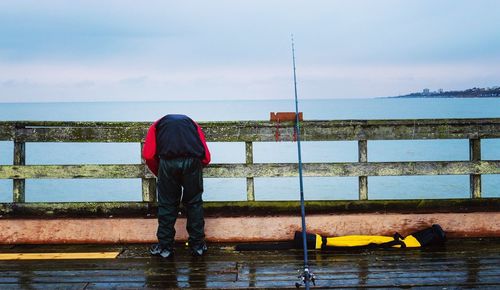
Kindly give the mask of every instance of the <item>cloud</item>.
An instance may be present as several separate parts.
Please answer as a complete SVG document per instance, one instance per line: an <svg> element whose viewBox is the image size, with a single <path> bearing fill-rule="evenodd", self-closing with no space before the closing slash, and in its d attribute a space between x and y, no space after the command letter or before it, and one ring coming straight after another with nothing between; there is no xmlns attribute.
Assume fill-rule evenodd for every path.
<svg viewBox="0 0 500 290"><path fill-rule="evenodd" d="M129 100L191 98L285 98L290 94L291 67L290 32L295 34L299 82L306 98L315 98L380 96L434 86L456 88L485 84L498 85L498 65L500 61L500 25L495 14L500 8L500 2L485 0L480 3L456 0L430 1L363 0L345 1L188 1L149 1L147 5L134 1L36 1L0 1L0 100L37 100L41 101L70 99L89 100Z"/></svg>
<svg viewBox="0 0 500 290"><path fill-rule="evenodd" d="M292 79L291 66L273 66L255 65L251 67L234 65L190 68L158 68L145 66L141 67L121 65L117 66L105 65L83 66L60 64L56 65L48 64L20 65L0 66L0 87L3 91L0 101L33 100L39 101L96 100L116 101L127 100L240 99L288 98L292 93ZM477 85L490 86L497 85L497 81L500 77L500 60L495 63L487 62L483 63L469 62L450 64L392 65L300 65L297 70L299 88L302 98L342 98L388 96L418 91L425 87L433 89L463 89Z"/></svg>

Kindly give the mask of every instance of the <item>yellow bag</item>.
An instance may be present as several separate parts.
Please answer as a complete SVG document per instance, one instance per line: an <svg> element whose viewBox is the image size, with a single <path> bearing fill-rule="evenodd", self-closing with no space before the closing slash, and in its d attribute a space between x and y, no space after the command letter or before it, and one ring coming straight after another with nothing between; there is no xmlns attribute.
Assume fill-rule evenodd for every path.
<svg viewBox="0 0 500 290"><path fill-rule="evenodd" d="M443 243L445 240L445 233L439 225L433 225L432 227L416 232L404 238L397 233L392 236L364 235L354 235L335 237L323 237L317 234L306 234L307 244L308 249L348 248L375 247L387 248L389 247L400 248L417 248L430 245ZM294 239L295 247L302 248L302 232L296 231Z"/></svg>

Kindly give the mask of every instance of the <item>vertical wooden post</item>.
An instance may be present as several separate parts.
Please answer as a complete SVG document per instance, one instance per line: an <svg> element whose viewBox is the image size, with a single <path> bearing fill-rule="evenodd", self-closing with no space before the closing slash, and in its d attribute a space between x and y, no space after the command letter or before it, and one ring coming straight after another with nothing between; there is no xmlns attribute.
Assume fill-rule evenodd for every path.
<svg viewBox="0 0 500 290"><path fill-rule="evenodd" d="M359 200L368 200L368 177L366 176L359 176ZM367 155L367 140L358 140L358 162L363 163L367 163L368 160Z"/></svg>
<svg viewBox="0 0 500 290"><path fill-rule="evenodd" d="M156 202L156 179L154 178L147 178L143 177L142 180L142 198L143 202ZM142 151L144 144L145 143L141 142L141 164L145 166L145 161L142 157ZM145 172L147 172L147 168L145 168Z"/></svg>
<svg viewBox="0 0 500 290"><path fill-rule="evenodd" d="M470 186L471 198L481 198L481 175L479 174L471 174L470 177ZM480 139L470 139L469 141L469 145L470 161L480 161L481 159L481 144Z"/></svg>
<svg viewBox="0 0 500 290"><path fill-rule="evenodd" d="M25 179L13 179L13 203L25 203ZM25 142L20 142L14 141L14 152L13 165L25 165Z"/></svg>
<svg viewBox="0 0 500 290"><path fill-rule="evenodd" d="M254 178L252 177L247 177L247 200L250 201L255 201L254 182ZM245 142L246 156L246 164L249 165L253 164L253 143L251 142Z"/></svg>

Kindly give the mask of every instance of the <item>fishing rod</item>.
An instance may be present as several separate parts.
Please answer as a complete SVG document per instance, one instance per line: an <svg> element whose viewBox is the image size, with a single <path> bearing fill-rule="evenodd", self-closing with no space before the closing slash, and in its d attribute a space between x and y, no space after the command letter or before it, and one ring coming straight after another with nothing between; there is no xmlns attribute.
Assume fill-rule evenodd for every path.
<svg viewBox="0 0 500 290"><path fill-rule="evenodd" d="M292 53L293 67L294 91L295 101L295 125L297 145L298 155L299 178L300 194L301 222L302 226L302 237L303 247L304 263L303 270L302 274L298 277L305 286L308 290L311 282L315 285L315 276L310 272L308 262L307 240L306 229L305 209L302 166L301 147L300 128L299 115L298 102L296 70L294 40L292 33L291 38ZM300 287L301 283L296 283L296 288Z"/></svg>

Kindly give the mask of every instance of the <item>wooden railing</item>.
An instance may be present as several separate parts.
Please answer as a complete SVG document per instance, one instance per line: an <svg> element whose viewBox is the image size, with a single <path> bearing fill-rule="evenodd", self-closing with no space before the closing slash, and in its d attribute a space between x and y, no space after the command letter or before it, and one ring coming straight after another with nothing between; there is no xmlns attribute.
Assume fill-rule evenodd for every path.
<svg viewBox="0 0 500 290"><path fill-rule="evenodd" d="M319 176L323 177L348 176L359 178L359 200L369 200L368 176L449 175L470 175L471 199L481 199L481 174L500 174L500 160L481 160L481 138L500 138L500 118L489 119L431 119L409 120L356 120L328 121L301 121L301 137L303 141L338 141L353 140L358 141L358 162L304 163L304 176ZM13 204L21 204L25 202L25 179L54 178L141 178L143 202L154 203L156 190L154 177L143 164L91 165L25 165L25 143L33 142L142 142L150 123L140 122L43 122L16 121L12 122L0 122L0 141L14 141L13 165L0 165L0 179L13 179ZM235 121L233 122L208 122L200 123L205 132L208 142L244 142L246 150L246 162L238 164L213 164L204 169L204 177L233 178L247 178L247 200L251 202L255 200L254 187L254 177L285 177L298 175L297 163L253 163L253 142L276 142L277 132L281 141L294 141L294 122L283 122L279 124L267 121ZM418 140L421 139L469 139L470 160L464 161L422 161L400 162L368 162L368 140Z"/></svg>

